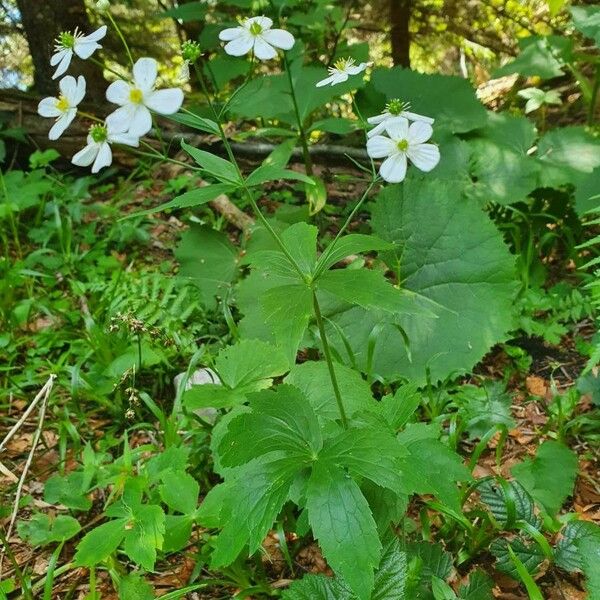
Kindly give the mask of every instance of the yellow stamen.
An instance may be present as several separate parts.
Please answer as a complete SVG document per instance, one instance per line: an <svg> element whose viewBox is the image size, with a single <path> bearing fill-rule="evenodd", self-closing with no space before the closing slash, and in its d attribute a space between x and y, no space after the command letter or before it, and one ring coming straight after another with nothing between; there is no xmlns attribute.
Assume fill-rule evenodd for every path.
<svg viewBox="0 0 600 600"><path fill-rule="evenodd" d="M400 151L405 152L408 148L409 144L407 140L405 139L404 139L397 142L397 146Z"/></svg>
<svg viewBox="0 0 600 600"><path fill-rule="evenodd" d="M253 36L257 36L261 34L263 30L262 26L257 22L253 22L250 26L249 30L250 32Z"/></svg>
<svg viewBox="0 0 600 600"><path fill-rule="evenodd" d="M63 96L61 95L56 103L56 108L62 112L66 112L70 107L69 101Z"/></svg>
<svg viewBox="0 0 600 600"><path fill-rule="evenodd" d="M137 88L133 88L130 92L130 101L135 104L139 104L142 102L143 98L143 92Z"/></svg>

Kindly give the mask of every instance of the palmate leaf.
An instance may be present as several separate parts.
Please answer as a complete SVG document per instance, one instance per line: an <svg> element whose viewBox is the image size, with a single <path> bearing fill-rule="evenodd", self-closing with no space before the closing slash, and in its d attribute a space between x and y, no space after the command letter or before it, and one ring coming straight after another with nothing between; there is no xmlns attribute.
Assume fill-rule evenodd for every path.
<svg viewBox="0 0 600 600"><path fill-rule="evenodd" d="M291 457L297 457L300 463L303 459L309 462L320 452L323 443L319 424L313 408L300 390L290 385L280 385L275 391L265 390L251 395L249 407L252 411L241 414L229 422L227 432L221 440L218 451L221 464L227 467L240 465L273 451L280 451Z"/></svg>
<svg viewBox="0 0 600 600"><path fill-rule="evenodd" d="M273 377L282 375L289 370L288 359L281 350L265 342L245 339L221 351L215 361L215 368L221 380L221 384L207 384L195 386L183 393L183 400L187 407L193 410L204 407L213 407L218 408L235 406L245 402L249 393L270 387Z"/></svg>
<svg viewBox="0 0 600 600"><path fill-rule="evenodd" d="M336 244L325 249L318 262L317 269L327 270L338 262L351 255L361 253L373 251L389 250L393 249L393 245L373 235L355 234L350 234L341 237Z"/></svg>
<svg viewBox="0 0 600 600"><path fill-rule="evenodd" d="M306 507L308 511L308 517L314 536L318 541L329 564L347 583L360 600L369 600L374 584L374 568L379 564L381 556L381 543L378 536L377 527L368 504L355 481L340 467L325 461L318 461L313 468L307 489Z"/></svg>
<svg viewBox="0 0 600 600"><path fill-rule="evenodd" d="M537 450L535 458L526 460L513 466L511 470L513 475L517 480L529 493L549 514L554 515L559 511L568 496L572 493L576 477L578 464L576 455L567 447L560 443L553 441L545 441Z"/></svg>
<svg viewBox="0 0 600 600"><path fill-rule="evenodd" d="M471 201L462 197L459 186L450 186L441 181L407 178L402 187L388 185L380 195L373 209L373 228L380 237L395 244L397 251L383 253L384 259L401 280L401 287L417 295L425 308L438 318L412 318L410 314L395 316L402 329L391 320L359 308L354 308L334 317L352 348L355 360L361 370L367 370L370 338L375 327L379 327L372 359L372 372L388 379L408 378L418 385L427 383L427 369L432 380L437 381L457 372L469 370L496 343L504 339L512 326L512 301L517 289L513 260L500 234L485 213ZM333 331L332 339L341 356L346 354L340 339Z"/></svg>
<svg viewBox="0 0 600 600"><path fill-rule="evenodd" d="M587 37L593 39L598 47L600 47L600 6L596 5L589 6L574 6L570 8L570 10L575 28L577 29Z"/></svg>
<svg viewBox="0 0 600 600"><path fill-rule="evenodd" d="M148 571L154 568L158 549L162 549L165 529L165 516L161 507L157 505L139 505L133 509L133 523L130 522L126 528L124 538L124 550L128 557Z"/></svg>

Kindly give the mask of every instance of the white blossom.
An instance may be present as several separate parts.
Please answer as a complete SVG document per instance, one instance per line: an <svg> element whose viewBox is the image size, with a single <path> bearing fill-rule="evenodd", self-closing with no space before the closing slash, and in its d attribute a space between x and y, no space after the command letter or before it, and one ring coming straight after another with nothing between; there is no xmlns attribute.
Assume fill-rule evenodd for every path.
<svg viewBox="0 0 600 600"><path fill-rule="evenodd" d="M38 113L43 117L57 119L49 132L49 139L54 140L58 139L68 127L74 119L77 113L77 106L82 101L85 96L86 90L86 82L84 76L78 76L77 82L73 76L65 76L59 83L60 94L58 98L54 97L48 97L41 100L38 106Z"/></svg>
<svg viewBox="0 0 600 600"><path fill-rule="evenodd" d="M291 33L281 29L272 29L273 22L269 17L259 16L246 19L239 27L225 29L219 33L219 40L228 42L224 47L226 53L233 56L242 56L252 52L260 60L268 60L277 57L277 48L284 50L289 50L294 46L295 40Z"/></svg>
<svg viewBox="0 0 600 600"><path fill-rule="evenodd" d="M120 80L113 82L107 89L106 96L109 101L121 107L116 110L105 120L115 131L125 131L137 137L142 137L152 129L152 116L150 110L163 115L169 115L178 112L184 100L184 95L182 90L178 88L155 90L158 66L156 61L151 58L140 58L133 67L133 83Z"/></svg>
<svg viewBox="0 0 600 600"><path fill-rule="evenodd" d="M55 51L50 61L51 66L57 67L52 79L56 79L67 71L73 56L75 54L82 59L89 59L95 51L103 46L97 42L106 36L107 26L102 26L94 32L86 36L76 28L74 32L62 32L56 42Z"/></svg>
<svg viewBox="0 0 600 600"><path fill-rule="evenodd" d="M429 117L417 114L409 111L410 103L394 99L387 104L384 112L378 115L368 118L367 122L375 127L366 134L369 137L382 134L385 130L385 125L390 120L399 117L403 117L410 121L420 121L432 125L435 119Z"/></svg>
<svg viewBox="0 0 600 600"><path fill-rule="evenodd" d="M440 157L438 146L426 142L430 139L433 132L431 125L422 121L416 121L409 125L409 121L403 117L398 117L386 121L385 130L389 137L378 135L370 138L367 143L367 153L372 158L385 158L380 168L379 173L384 180L390 183L397 183L403 181L406 175L408 158L419 169L426 172L431 171L439 163Z"/></svg>
<svg viewBox="0 0 600 600"><path fill-rule="evenodd" d="M139 147L139 138L128 133L115 130L114 126L97 124L91 127L87 140L87 144L83 149L73 156L72 163L78 166L85 167L92 165L92 173L97 173L103 168L112 165L112 155L111 144L117 143L135 147Z"/></svg>
<svg viewBox="0 0 600 600"><path fill-rule="evenodd" d="M336 85L344 82L348 80L350 76L358 74L366 70L366 68L372 65L372 62L356 64L354 59L350 58L340 59L334 63L334 66L328 68L329 76L316 84L316 87L321 87L327 85Z"/></svg>
<svg viewBox="0 0 600 600"><path fill-rule="evenodd" d="M95 3L95 9L100 12L104 12L110 8L110 1L108 0L97 0Z"/></svg>

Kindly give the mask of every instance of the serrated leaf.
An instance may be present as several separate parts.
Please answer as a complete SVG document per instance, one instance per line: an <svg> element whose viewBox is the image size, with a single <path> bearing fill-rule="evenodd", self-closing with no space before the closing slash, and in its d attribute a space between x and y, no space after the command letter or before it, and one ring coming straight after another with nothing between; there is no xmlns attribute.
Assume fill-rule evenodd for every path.
<svg viewBox="0 0 600 600"><path fill-rule="evenodd" d="M329 577L322 575L314 575L310 574L304 576L302 579L294 581L286 591L282 594L282 600L356 600L356 596L336 577Z"/></svg>
<svg viewBox="0 0 600 600"><path fill-rule="evenodd" d="M373 235L354 234L350 234L340 238L334 245L325 249L318 262L317 268L324 271L350 255L372 251L389 250L393 249L393 245Z"/></svg>
<svg viewBox="0 0 600 600"><path fill-rule="evenodd" d="M222 503L220 514L220 521L224 526L216 541L211 563L213 568L231 564L247 544L251 555L257 550L268 532L286 500L291 486L298 470L304 466L296 459L292 459L273 453L267 458L252 462L229 472L225 484L226 494L222 493L217 497Z"/></svg>
<svg viewBox="0 0 600 600"><path fill-rule="evenodd" d="M421 573L420 578L422 583L429 584L433 576L444 580L450 577L452 570L452 558L450 554L444 550L441 544L422 541L409 543L406 548L408 554L409 560L414 557L420 558L422 562Z"/></svg>
<svg viewBox="0 0 600 600"><path fill-rule="evenodd" d="M184 393L183 400L191 410L205 407L219 407L234 406L245 402L249 393L270 387L273 377L283 375L288 369L288 361L284 353L279 349L265 342L245 339L221 351L215 361L215 369L219 375L222 385L208 384L193 387Z"/></svg>
<svg viewBox="0 0 600 600"><path fill-rule="evenodd" d="M494 582L484 571L476 570L471 573L467 584L460 586L459 593L459 600L493 600L493 592Z"/></svg>
<svg viewBox="0 0 600 600"><path fill-rule="evenodd" d="M274 451L280 451L291 457L296 457L300 465L303 460L309 463L320 451L323 444L319 424L311 405L299 389L289 385L279 385L275 391L266 390L251 395L249 406L252 412L246 412L233 419L229 424L227 433L223 437L219 446L220 463L225 466L237 466Z"/></svg>
<svg viewBox="0 0 600 600"><path fill-rule="evenodd" d="M516 538L510 541L510 546L515 554L523 564L530 574L535 574L544 557L536 542L525 544L520 538ZM510 557L509 553L507 549L509 542L503 538L498 538L491 543L490 548L491 553L496 557L496 568L514 579L519 580L519 576L516 568Z"/></svg>
<svg viewBox="0 0 600 600"><path fill-rule="evenodd" d="M433 576L431 581L432 585L432 592L435 600L456 600L457 597L452 588L446 582L441 579L437 577Z"/></svg>
<svg viewBox="0 0 600 600"><path fill-rule="evenodd" d="M129 574L122 576L119 583L119 600L155 600L154 590L151 584L146 581L138 573L129 573Z"/></svg>
<svg viewBox="0 0 600 600"><path fill-rule="evenodd" d="M593 39L598 47L600 47L600 6L596 5L589 6L573 6L569 8L575 28L589 38Z"/></svg>
<svg viewBox="0 0 600 600"><path fill-rule="evenodd" d="M381 546L376 525L367 502L355 481L340 468L324 461L318 461L314 466L307 488L306 506L314 537L317 539L327 561L337 574L344 579L360 600L369 600L374 584L374 568L379 564L381 556Z"/></svg>
<svg viewBox="0 0 600 600"><path fill-rule="evenodd" d="M132 518L125 530L124 543L124 549L128 557L148 571L153 570L156 559L157 549L162 549L165 529L165 516L161 507L156 505L138 505L132 512Z"/></svg>
<svg viewBox="0 0 600 600"><path fill-rule="evenodd" d="M182 140L181 145L184 150L188 153L201 168L202 170L211 175L220 181L231 184L240 185L242 184L238 170L233 164L226 160L208 152L198 149L188 144Z"/></svg>
<svg viewBox="0 0 600 600"><path fill-rule="evenodd" d="M584 562L581 552L581 545L582 541L588 538L592 538L592 544L594 543L600 547L600 527L588 521L577 520L568 523L561 532L561 536L556 545L555 550L555 563L560 567L570 572L579 571L583 570Z"/></svg>
<svg viewBox="0 0 600 600"><path fill-rule="evenodd" d="M238 250L232 244L224 233L214 230L211 226L199 225L194 223L183 235L175 250L175 255L180 264L180 275L190 279L200 290L203 303L209 308L216 308L216 296L225 297L237 275L239 258Z"/></svg>
<svg viewBox="0 0 600 600"><path fill-rule="evenodd" d="M163 546L163 552L176 552L184 548L190 541L194 519L191 515L165 515L165 528Z"/></svg>
<svg viewBox="0 0 600 600"><path fill-rule="evenodd" d="M19 521L17 525L17 530L21 538L33 546L43 545L54 542L61 542L70 539L80 531L81 527L78 521L74 518L67 515L59 515L52 517L42 513L38 513L33 515L29 521Z"/></svg>
<svg viewBox="0 0 600 600"><path fill-rule="evenodd" d="M400 386L393 396L391 395L384 396L379 403L379 411L389 424L391 428L397 431L403 427L409 420L421 403L421 396L416 385L412 384Z"/></svg>
<svg viewBox="0 0 600 600"><path fill-rule="evenodd" d="M87 495L88 490L83 488L84 480L84 474L78 470L64 475L54 475L47 480L44 489L44 500L51 504L61 504L75 510L89 510L92 504Z"/></svg>
<svg viewBox="0 0 600 600"><path fill-rule="evenodd" d="M196 480L192 476L187 473L179 471L172 471L165 474L163 478L163 483L160 488L160 492L161 498L170 509L185 514L190 514L194 512L197 506L199 493L199 486Z"/></svg>
<svg viewBox="0 0 600 600"><path fill-rule="evenodd" d="M488 506L494 517L501 525L507 525L508 515L505 493L502 487L489 480L479 483L477 488L479 492L481 500ZM515 507L515 520L521 520L526 522L536 528L540 527L540 520L535 514L535 508L532 498L522 485L517 481L508 482L511 492Z"/></svg>
<svg viewBox="0 0 600 600"><path fill-rule="evenodd" d="M555 515L560 509L568 496L572 493L577 473L578 464L576 455L567 447L555 441L545 441L537 450L535 458L525 460L521 463L514 465L511 470L513 475L537 502L541 504L551 515Z"/></svg>
<svg viewBox="0 0 600 600"><path fill-rule="evenodd" d="M285 382L298 388L303 391L321 422L333 421L338 420L340 416L326 361L308 361L294 366L286 377ZM368 384L356 371L338 363L334 363L334 369L348 418L360 410L376 409L377 403L373 398Z"/></svg>
<svg viewBox="0 0 600 600"><path fill-rule="evenodd" d="M590 600L600 597L600 544L596 538L586 537L578 542L578 545L582 559L583 569L586 579L586 588L588 592Z"/></svg>
<svg viewBox="0 0 600 600"><path fill-rule="evenodd" d="M93 529L86 534L78 544L74 559L75 563L79 566L83 566L91 568L100 563L116 550L124 538L128 521L126 518L122 518L109 521Z"/></svg>

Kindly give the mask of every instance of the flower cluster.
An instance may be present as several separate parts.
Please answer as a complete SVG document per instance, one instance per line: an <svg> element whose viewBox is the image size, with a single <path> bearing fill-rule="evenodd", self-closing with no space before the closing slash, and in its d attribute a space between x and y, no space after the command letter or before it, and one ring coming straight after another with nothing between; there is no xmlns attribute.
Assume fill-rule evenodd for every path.
<svg viewBox="0 0 600 600"><path fill-rule="evenodd" d="M153 122L152 113L168 116L179 111L184 99L183 91L179 88L155 89L159 64L153 58L143 57L133 65L133 78L127 81L123 79L111 83L106 92L106 100L118 106L116 110L90 128L86 146L72 157L73 164L86 167L92 166L92 172L96 173L113 162L111 145L117 143L138 148L141 138L152 129ZM76 117L79 105L85 97L86 83L84 76L74 77L67 75L59 81L60 96L44 98L39 104L38 113L43 117L54 118L55 122L49 133L49 138L54 141L61 136ZM107 27L103 26L87 36L78 31L61 33L56 44L55 53L51 59L51 65L57 67L54 78L58 78L67 71L74 54L83 60L91 58L95 51L103 47L98 43L106 35Z"/></svg>

